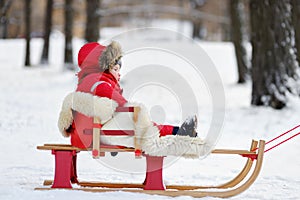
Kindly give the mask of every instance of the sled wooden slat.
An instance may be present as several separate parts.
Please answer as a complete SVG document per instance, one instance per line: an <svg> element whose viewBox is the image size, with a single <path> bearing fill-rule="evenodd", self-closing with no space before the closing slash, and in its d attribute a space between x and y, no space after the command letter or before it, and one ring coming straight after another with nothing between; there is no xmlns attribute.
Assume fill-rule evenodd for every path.
<svg viewBox="0 0 300 200"><path fill-rule="evenodd" d="M144 185L143 184L135 183L122 183L104 182L97 182L79 181L81 182L77 183L79 186L86 187L91 187L114 188L134 188L143 189L144 187ZM208 187L198 186L180 185L166 185L166 189L186 190L193 190L197 189L210 188ZM53 180L45 180L43 185L46 186L52 185L53 184Z"/></svg>
<svg viewBox="0 0 300 200"><path fill-rule="evenodd" d="M256 162L252 173L246 181L242 183L240 181L239 184L234 187L228 189L202 190L199 189L199 186L167 186L167 190L144 190L140 189L141 184L133 185L135 184L125 184L126 187L122 188L122 189L116 186L121 186L121 184L107 183L107 187L111 184L114 186L107 188L94 188L89 185L90 188L85 187L81 188L73 188L69 190L77 190L91 192L114 192L116 191L140 193L146 194L157 195L161 195L174 197L179 196L190 196L196 198L204 197L209 196L222 198L231 197L241 193L250 187L256 179L261 169L263 161L265 142L261 140L259 143ZM242 169L243 174L249 171L246 163L246 168ZM53 188L36 188L36 190L50 190ZM131 189L131 185L132 187L137 185L136 189ZM255 142L252 142L252 148L255 144ZM175 190L175 188L176 187L179 189ZM129 187L130 189L124 189ZM84 185L84 182L81 183Z"/></svg>
<svg viewBox="0 0 300 200"><path fill-rule="evenodd" d="M241 150L225 149L216 149L212 151L212 153L217 154L240 154L238 155L245 154L250 154L248 155L252 154L254 155L257 153L246 150Z"/></svg>
<svg viewBox="0 0 300 200"><path fill-rule="evenodd" d="M100 128L101 126L100 119L96 117L93 117L93 126L100 126L98 127L93 127L92 131L93 135L92 146L93 150L92 148L92 154L93 158L99 158L100 156L104 156L103 151L101 154L100 147L100 140L101 128Z"/></svg>
<svg viewBox="0 0 300 200"><path fill-rule="evenodd" d="M37 149L42 150L68 150L85 151L89 151L93 150L90 148L84 149L75 147L71 145L65 144L46 144L42 146L37 146ZM241 155L243 154L247 154L251 155L251 154L255 155L257 153L245 150L241 150L223 149L216 149L212 151L212 153L217 154L237 154ZM130 148L126 147L124 148L100 148L101 151L113 152L117 151L118 152L134 152L134 148Z"/></svg>
<svg viewBox="0 0 300 200"><path fill-rule="evenodd" d="M83 187L100 187L117 188L143 188L144 185L143 184L135 183L121 183L103 182L93 182L85 181L81 181L76 184ZM53 180L45 180L43 184L45 186L49 186L53 184Z"/></svg>
<svg viewBox="0 0 300 200"><path fill-rule="evenodd" d="M75 147L71 145L57 144L46 144L42 146L37 146L37 149L42 150L47 150L68 151L72 150L79 151L89 151L93 150L90 148L84 149ZM100 151L103 152L134 152L134 148L126 148L128 147L122 148L101 148L100 146Z"/></svg>
<svg viewBox="0 0 300 200"><path fill-rule="evenodd" d="M141 138L140 138L135 135L134 138L135 155L135 158L140 158L138 159L142 158L141 142ZM133 120L136 124L138 120L138 116L141 109L139 108L141 107L134 107Z"/></svg>

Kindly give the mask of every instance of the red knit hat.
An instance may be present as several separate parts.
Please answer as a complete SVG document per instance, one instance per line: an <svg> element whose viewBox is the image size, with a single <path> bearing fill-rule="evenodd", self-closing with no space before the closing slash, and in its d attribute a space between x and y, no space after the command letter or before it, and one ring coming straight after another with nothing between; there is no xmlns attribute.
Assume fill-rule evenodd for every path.
<svg viewBox="0 0 300 200"><path fill-rule="evenodd" d="M80 69L91 66L100 67L99 64L99 58L106 47L99 44L100 43L94 42L90 42L92 43L88 43L81 47L78 54L78 64Z"/></svg>

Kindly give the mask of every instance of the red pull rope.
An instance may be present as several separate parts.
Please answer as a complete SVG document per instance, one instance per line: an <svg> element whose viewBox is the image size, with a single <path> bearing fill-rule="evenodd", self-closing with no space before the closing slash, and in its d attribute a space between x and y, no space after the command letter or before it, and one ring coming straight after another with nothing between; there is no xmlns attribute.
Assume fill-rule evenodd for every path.
<svg viewBox="0 0 300 200"><path fill-rule="evenodd" d="M284 143L289 140L295 137L300 134L300 132L297 133L290 137L277 144L273 146L268 149L267 149L263 152L267 152L272 149L282 144L283 143Z"/></svg>
<svg viewBox="0 0 300 200"><path fill-rule="evenodd" d="M289 130L274 138L270 140L265 143L266 145L276 140L292 131L300 127L300 125L298 125ZM300 134L300 132L299 132L294 135L279 143L275 145L264 151L265 152L266 152L276 147L289 140L295 137ZM256 148L251 151L255 151L259 148Z"/></svg>
<svg viewBox="0 0 300 200"><path fill-rule="evenodd" d="M265 143L267 144L274 141L275 140L276 140L281 137L294 130L298 128L299 126L300 128L300 125L298 125L293 128L278 136L267 142Z"/></svg>

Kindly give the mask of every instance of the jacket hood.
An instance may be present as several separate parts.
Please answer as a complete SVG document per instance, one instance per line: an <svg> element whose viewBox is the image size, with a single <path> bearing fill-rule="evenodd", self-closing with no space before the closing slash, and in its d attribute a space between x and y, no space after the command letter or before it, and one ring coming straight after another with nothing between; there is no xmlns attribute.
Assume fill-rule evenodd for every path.
<svg viewBox="0 0 300 200"><path fill-rule="evenodd" d="M81 70L87 67L91 67L100 68L100 66L98 60L102 53L105 49L106 47L99 44L100 43L95 42L91 42L84 45L83 45L79 51L78 56L78 63L79 67Z"/></svg>
<svg viewBox="0 0 300 200"><path fill-rule="evenodd" d="M102 71L108 70L109 68L115 64L115 62L122 58L122 51L121 46L118 42L114 41L112 41L106 48L102 53L99 59L99 64Z"/></svg>

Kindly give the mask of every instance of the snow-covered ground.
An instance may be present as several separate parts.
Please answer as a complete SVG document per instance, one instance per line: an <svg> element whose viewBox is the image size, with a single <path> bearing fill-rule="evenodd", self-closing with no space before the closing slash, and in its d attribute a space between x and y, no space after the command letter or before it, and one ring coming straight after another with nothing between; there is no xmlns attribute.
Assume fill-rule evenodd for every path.
<svg viewBox="0 0 300 200"><path fill-rule="evenodd" d="M152 195L119 192L109 193L91 193L76 191L57 190L49 191L35 191L34 187L41 187L44 179L52 179L54 160L50 152L36 151L36 146L45 143L68 143L69 139L63 138L56 126L61 104L64 96L75 88L77 79L73 72L63 71L62 65L63 42L60 35L51 38L51 53L49 66L39 66L38 62L41 54L42 40L33 40L32 49L32 62L36 67L28 68L23 67L25 43L23 40L0 40L0 87L1 91L0 100L0 142L1 146L0 157L0 199L7 200L29 199L34 200L49 199L107 199L111 200L128 199L132 200L149 199L194 199L184 196L175 198ZM158 56L165 52L146 49L142 51L133 51L123 58L124 62L121 72L124 78L122 84L125 96L133 100L145 102L149 108L155 121L173 124L178 124L186 117L185 108L190 111L196 107L199 120L199 135L204 137L209 129L212 122L212 104L213 92L214 84L207 84L204 78L194 77L193 68L186 67L182 72L178 65L181 61L176 57ZM231 43L217 43L199 42L200 47L206 52L219 73L224 87L225 101L225 117L218 142L216 148L227 148L248 149L252 139L263 139L268 140L299 124L300 100L293 97L285 110L279 111L268 108L250 106L251 84L236 85L236 64ZM266 153L262 170L256 182L245 192L230 199L279 199L299 199L300 173L300 136L271 151ZM164 170L164 178L167 184L206 185L224 183L240 171L245 160L237 156L210 155L203 159L191 160L187 159L179 159L174 162L168 162ZM141 171L131 170L131 166L138 166L138 170L144 168L143 160L134 160L133 155L120 155L116 158L108 156L99 161L91 159L91 155L87 153L79 153L78 169L79 177L83 180L100 180L114 182L143 182L144 175ZM146 69L146 73L154 73L143 67L153 64L154 60L157 66L160 62L168 70L172 69L181 74L195 96L196 106L179 105L189 100L177 98L168 85L147 84L142 87L132 88L132 84L136 82L140 83L141 72L137 69ZM193 49L193 44L186 41L178 41L175 37L168 40L148 40L136 39L135 35L120 41L125 50L131 49L137 45L154 44L165 45L168 50L183 54L187 53L195 59L208 59L198 55ZM74 60L82 42L81 40L74 40ZM161 83L162 79L154 78L154 83ZM169 74L163 74L166 79L171 78ZM207 61L204 65L212 64ZM202 199L216 199L210 197ZM158 54L152 59L153 54Z"/></svg>

